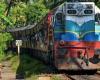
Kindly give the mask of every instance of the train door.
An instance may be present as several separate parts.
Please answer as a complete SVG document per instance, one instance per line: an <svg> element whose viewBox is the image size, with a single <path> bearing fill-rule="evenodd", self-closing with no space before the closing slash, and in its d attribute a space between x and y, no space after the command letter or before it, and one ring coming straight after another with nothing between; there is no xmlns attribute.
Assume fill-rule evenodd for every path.
<svg viewBox="0 0 100 80"><path fill-rule="evenodd" d="M66 51L65 49L59 48L60 49L56 48L60 45L59 44L62 40L62 35L66 34L65 33L65 14L60 10L55 14L54 19L54 45L55 53L54 51L55 60L55 64L56 64L62 63L65 57ZM59 65L55 65L57 66Z"/></svg>

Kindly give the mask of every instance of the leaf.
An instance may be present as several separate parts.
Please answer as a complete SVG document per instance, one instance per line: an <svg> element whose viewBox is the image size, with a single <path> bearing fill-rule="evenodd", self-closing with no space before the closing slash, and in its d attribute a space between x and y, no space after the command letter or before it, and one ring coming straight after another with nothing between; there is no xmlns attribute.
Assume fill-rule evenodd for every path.
<svg viewBox="0 0 100 80"><path fill-rule="evenodd" d="M1 14L0 13L0 18L1 18L5 21L11 25L12 25L12 24L8 18Z"/></svg>

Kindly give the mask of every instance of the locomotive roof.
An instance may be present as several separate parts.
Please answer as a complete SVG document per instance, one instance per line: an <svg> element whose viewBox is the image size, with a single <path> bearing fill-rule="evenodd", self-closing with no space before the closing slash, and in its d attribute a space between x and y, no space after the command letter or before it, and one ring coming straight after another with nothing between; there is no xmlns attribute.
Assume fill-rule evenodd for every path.
<svg viewBox="0 0 100 80"><path fill-rule="evenodd" d="M8 29L7 32L13 32L20 31L28 29L30 29L34 28L37 24L37 23L32 24L34 25L28 25L24 27L20 27L11 29Z"/></svg>

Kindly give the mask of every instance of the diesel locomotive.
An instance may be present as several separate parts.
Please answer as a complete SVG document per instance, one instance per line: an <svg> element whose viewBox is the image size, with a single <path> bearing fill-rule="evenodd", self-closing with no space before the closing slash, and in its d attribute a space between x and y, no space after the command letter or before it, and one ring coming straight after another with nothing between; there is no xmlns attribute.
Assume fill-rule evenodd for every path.
<svg viewBox="0 0 100 80"><path fill-rule="evenodd" d="M33 25L27 26L28 27L16 28L8 31L12 34L13 38L14 36L14 41L10 42L10 47L16 48L15 47L15 40L21 40L23 41L23 45L21 47L23 50L28 49L32 55L36 56L40 58L46 62L50 62L49 63L54 65L57 69L62 70L89 70L100 69L100 66L97 66L100 60L100 56L99 58L100 52L100 25L97 23L95 23L95 4L92 2L64 2L64 3L60 5L48 13L40 22Z"/></svg>

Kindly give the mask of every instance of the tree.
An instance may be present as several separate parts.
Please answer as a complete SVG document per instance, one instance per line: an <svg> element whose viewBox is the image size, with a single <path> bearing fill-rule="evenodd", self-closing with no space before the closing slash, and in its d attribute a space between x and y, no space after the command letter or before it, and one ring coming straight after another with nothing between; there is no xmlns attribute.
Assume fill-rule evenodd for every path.
<svg viewBox="0 0 100 80"><path fill-rule="evenodd" d="M4 11L6 7L6 5L2 2L0 2L0 59L2 59L4 55L4 51L7 47L6 42L12 39L11 35L10 34L5 32L6 33L2 32L6 27L8 24L11 25L11 23L9 19L7 19L9 18L4 15Z"/></svg>
<svg viewBox="0 0 100 80"><path fill-rule="evenodd" d="M30 0L26 2L26 0L19 0L21 1L17 2L17 4L10 9L9 17L11 21L14 25L14 26L18 27L22 27L25 26L29 24L34 24L35 22L39 22L44 15L45 17L45 14L49 11L46 7L43 2L45 1L43 0L37 0L39 1L34 0Z"/></svg>
<svg viewBox="0 0 100 80"><path fill-rule="evenodd" d="M38 2L34 4L33 2L33 4L29 4L27 7L27 8L26 12L27 10L26 15L27 19L27 23L32 24L36 22L39 22L43 17L44 16L45 16L48 11L49 11L42 2L41 0L39 1Z"/></svg>
<svg viewBox="0 0 100 80"><path fill-rule="evenodd" d="M7 0L2 0L0 3L0 32L1 30L0 35L0 56L4 56L4 51L7 47L6 42L10 40L12 40L12 36L8 33L4 32L1 31L4 30L9 26L13 27L17 26L22 27L26 25L33 24L36 22L39 22L42 18L48 11L48 10L45 6L43 2L45 1L43 0L37 0L39 1L35 0L28 0L30 1L26 0L10 0L9 4L8 2L7 4Z"/></svg>
<svg viewBox="0 0 100 80"><path fill-rule="evenodd" d="M98 7L100 7L100 0L96 0L95 2Z"/></svg>
<svg viewBox="0 0 100 80"><path fill-rule="evenodd" d="M25 26L26 22L26 14L25 16L26 8L26 4L22 2L19 2L17 5L12 8L9 15L11 15L9 17L10 19L14 25L14 26L21 27Z"/></svg>

